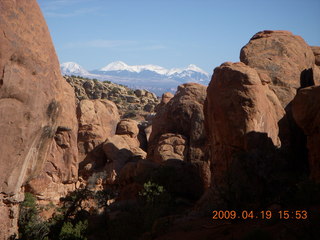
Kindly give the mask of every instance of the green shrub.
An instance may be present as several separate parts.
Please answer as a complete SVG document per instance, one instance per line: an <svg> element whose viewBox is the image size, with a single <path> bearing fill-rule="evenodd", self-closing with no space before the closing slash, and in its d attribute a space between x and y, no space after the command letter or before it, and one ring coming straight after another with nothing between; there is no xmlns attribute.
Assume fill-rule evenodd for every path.
<svg viewBox="0 0 320 240"><path fill-rule="evenodd" d="M129 95L134 95L134 91L132 90L128 90L127 93Z"/></svg>
<svg viewBox="0 0 320 240"><path fill-rule="evenodd" d="M148 181L148 182L144 184L144 190L139 193L139 195L143 197L146 201L148 203L154 204L156 201L160 196L160 195L164 194L164 187L150 181Z"/></svg>
<svg viewBox="0 0 320 240"><path fill-rule="evenodd" d="M117 94L120 93L120 89L116 87L113 87L111 90L112 95L113 94Z"/></svg>
<svg viewBox="0 0 320 240"><path fill-rule="evenodd" d="M88 222L87 220L85 221L80 221L73 225L71 222L65 222L62 227L59 235L59 239L62 240L87 240L87 238L85 236L88 226Z"/></svg>
<svg viewBox="0 0 320 240"><path fill-rule="evenodd" d="M39 208L36 203L36 198L30 193L26 192L25 195L25 200L21 203L20 208L20 213L18 222L20 239L23 240L30 240L28 239L39 240L46 239L50 231L48 222L44 221L39 215Z"/></svg>

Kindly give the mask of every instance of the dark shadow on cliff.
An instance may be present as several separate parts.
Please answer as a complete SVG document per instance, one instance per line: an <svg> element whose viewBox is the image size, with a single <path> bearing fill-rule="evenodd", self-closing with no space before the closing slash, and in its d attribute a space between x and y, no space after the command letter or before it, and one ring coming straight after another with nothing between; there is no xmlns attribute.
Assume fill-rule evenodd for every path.
<svg viewBox="0 0 320 240"><path fill-rule="evenodd" d="M290 200L291 193L295 187L295 185L307 177L306 164L306 158L300 159L299 157L305 153L296 154L302 149L297 149L293 152L286 146L278 148L273 143L266 133L251 132L246 135L246 150L234 150L233 158L230 163L222 181L218 184L213 186L214 200L215 204L210 204L213 208L233 210L242 209L265 209L274 204L282 204L286 205ZM299 147L306 147L304 145Z"/></svg>
<svg viewBox="0 0 320 240"><path fill-rule="evenodd" d="M315 85L313 73L313 69L311 68L307 69L306 69L301 72L300 77L300 88L298 90L302 88L309 87L309 86L313 86Z"/></svg>

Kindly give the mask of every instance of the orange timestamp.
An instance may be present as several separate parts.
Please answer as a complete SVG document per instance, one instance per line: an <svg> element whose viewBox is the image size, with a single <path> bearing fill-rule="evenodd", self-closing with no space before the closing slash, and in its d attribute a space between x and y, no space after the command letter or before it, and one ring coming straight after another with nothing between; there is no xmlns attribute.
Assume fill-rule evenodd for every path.
<svg viewBox="0 0 320 240"><path fill-rule="evenodd" d="M266 220L275 218L287 220L288 219L304 220L308 219L308 211L306 210L282 210L278 211L264 210L260 211L246 210L239 211L231 210L216 210L212 211L213 214L212 219L217 220L229 220L240 219L244 220L257 219L266 219Z"/></svg>

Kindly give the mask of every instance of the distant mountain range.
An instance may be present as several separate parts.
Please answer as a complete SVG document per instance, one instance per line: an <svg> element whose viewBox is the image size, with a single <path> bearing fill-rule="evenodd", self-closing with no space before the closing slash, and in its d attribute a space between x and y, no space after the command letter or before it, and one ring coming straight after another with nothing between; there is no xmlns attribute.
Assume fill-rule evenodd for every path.
<svg viewBox="0 0 320 240"><path fill-rule="evenodd" d="M85 69L78 64L73 62L68 62L60 64L62 74L67 75L73 75L97 79L102 81L106 80L125 85L131 88L135 88L146 89L154 92L159 96L163 93L169 91L173 92L176 91L177 86L183 83L190 82L197 82L206 85L209 83L211 75L195 65L191 64L185 68L178 68L168 69L155 65L128 65L121 61L117 61L111 63L106 66L96 70L89 71Z"/></svg>

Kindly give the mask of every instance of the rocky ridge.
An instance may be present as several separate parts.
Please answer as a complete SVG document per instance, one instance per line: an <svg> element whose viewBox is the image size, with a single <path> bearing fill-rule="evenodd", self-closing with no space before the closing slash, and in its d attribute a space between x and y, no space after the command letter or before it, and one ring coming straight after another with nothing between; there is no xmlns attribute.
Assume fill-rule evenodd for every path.
<svg viewBox="0 0 320 240"><path fill-rule="evenodd" d="M134 90L122 85L117 84L107 81L102 82L98 80L85 78L81 77L71 76L65 76L65 78L69 84L73 87L76 95L77 101L78 102L84 99L106 99L111 101L115 103L119 111L120 115L124 118L128 117L131 118L136 118L141 120L149 114L154 111L155 107L159 102L158 97L153 93L146 90L142 90L140 89Z"/></svg>

